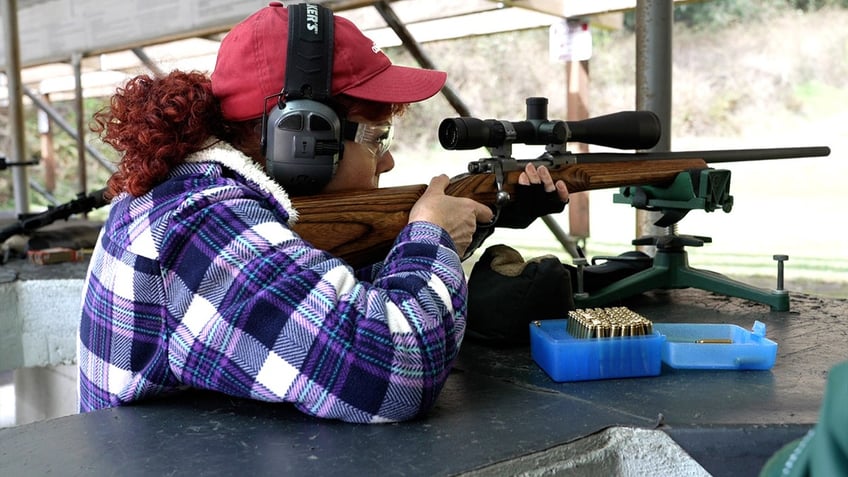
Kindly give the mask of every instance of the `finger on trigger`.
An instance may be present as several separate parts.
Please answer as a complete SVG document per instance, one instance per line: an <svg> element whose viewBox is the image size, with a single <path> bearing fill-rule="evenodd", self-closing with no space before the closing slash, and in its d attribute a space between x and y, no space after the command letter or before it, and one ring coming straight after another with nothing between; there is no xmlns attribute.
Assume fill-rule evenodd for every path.
<svg viewBox="0 0 848 477"><path fill-rule="evenodd" d="M487 223L491 222L494 217L493 211L487 206L483 204L478 203L475 209L475 218L478 223Z"/></svg>

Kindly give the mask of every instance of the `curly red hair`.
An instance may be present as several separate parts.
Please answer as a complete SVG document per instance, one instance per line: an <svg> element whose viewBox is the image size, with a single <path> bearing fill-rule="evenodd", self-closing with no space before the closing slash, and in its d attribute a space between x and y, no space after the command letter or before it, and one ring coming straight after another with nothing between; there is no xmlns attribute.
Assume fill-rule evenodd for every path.
<svg viewBox="0 0 848 477"><path fill-rule="evenodd" d="M108 180L108 192L110 197L125 191L135 196L143 195L166 177L171 168L182 161L187 155L200 150L211 135L216 135L215 126L223 124L219 104L212 93L211 84L207 76L198 72L175 71L166 76L158 78L142 75L132 78L112 96L109 107L97 112L93 118L92 130L122 155L117 172Z"/></svg>
<svg viewBox="0 0 848 477"><path fill-rule="evenodd" d="M112 96L109 106L94 114L91 130L122 155L117 171L110 177L107 186L107 197L113 197L125 191L136 197L146 193L165 179L172 168L183 161L186 156L202 149L211 137L227 141L237 148L246 152L259 146L257 128L260 119L241 122L231 122L224 119L218 99L213 95L209 76L199 72L185 72L177 70L163 77L137 76L131 79ZM341 95L335 98L337 104L346 114L358 114L370 120L379 120L403 113L408 105L363 101Z"/></svg>

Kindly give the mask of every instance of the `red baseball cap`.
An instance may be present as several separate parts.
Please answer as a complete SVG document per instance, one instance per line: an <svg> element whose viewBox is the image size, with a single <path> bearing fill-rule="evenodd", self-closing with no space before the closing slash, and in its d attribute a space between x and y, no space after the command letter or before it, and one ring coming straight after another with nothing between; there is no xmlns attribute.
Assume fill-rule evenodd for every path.
<svg viewBox="0 0 848 477"><path fill-rule="evenodd" d="M271 3L235 26L223 39L219 49L215 68L211 76L212 91L221 101L224 117L236 121L262 117L266 97L279 93L283 89L288 38L288 9L278 2ZM343 93L352 97L386 103L409 103L421 101L438 93L446 82L446 72L393 65L387 56L349 20L334 15L334 53L331 94L335 95ZM273 107L274 101L269 101L268 108Z"/></svg>

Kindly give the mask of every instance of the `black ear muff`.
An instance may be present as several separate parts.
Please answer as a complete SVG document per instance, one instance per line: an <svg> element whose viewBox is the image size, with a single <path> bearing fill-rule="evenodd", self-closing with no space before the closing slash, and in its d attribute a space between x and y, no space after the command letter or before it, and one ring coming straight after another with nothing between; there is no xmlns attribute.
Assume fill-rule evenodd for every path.
<svg viewBox="0 0 848 477"><path fill-rule="evenodd" d="M316 194L332 179L343 151L343 124L337 113L329 106L332 79L333 43L333 13L328 8L311 4L294 4L288 6L289 16L289 27L285 86L280 94L265 99L276 99L276 106L263 118L262 149L266 159L266 171L292 195Z"/></svg>
<svg viewBox="0 0 848 477"><path fill-rule="evenodd" d="M268 118L265 152L266 158L266 168L269 174L289 192L294 195L317 193L328 183L335 173L342 150L342 142L340 138L341 124L338 116L328 105L312 100L303 99L288 101L282 106L272 110Z"/></svg>

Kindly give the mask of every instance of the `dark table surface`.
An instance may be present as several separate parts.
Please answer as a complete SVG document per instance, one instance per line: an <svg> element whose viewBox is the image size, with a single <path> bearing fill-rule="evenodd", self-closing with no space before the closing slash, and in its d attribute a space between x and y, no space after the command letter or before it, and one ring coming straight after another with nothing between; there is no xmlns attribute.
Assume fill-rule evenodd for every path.
<svg viewBox="0 0 848 477"><path fill-rule="evenodd" d="M571 442L617 425L664 431L712 475L754 475L776 449L807 431L816 422L829 368L848 357L848 301L792 294L789 312L771 312L768 306L693 289L649 292L623 303L655 322L730 323L749 329L757 319L767 325L767 337L779 343L776 365L769 371L675 370L664 366L660 376L563 383L554 383L532 360L528 347L493 349L468 341L433 411L423 420L389 425L353 425L310 418L285 405L272 405L195 392L176 397L0 430L0 475L130 475L203 474L392 475L457 475Z"/></svg>

